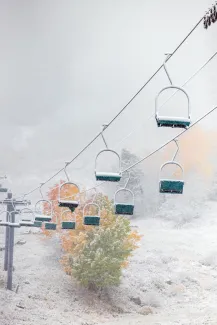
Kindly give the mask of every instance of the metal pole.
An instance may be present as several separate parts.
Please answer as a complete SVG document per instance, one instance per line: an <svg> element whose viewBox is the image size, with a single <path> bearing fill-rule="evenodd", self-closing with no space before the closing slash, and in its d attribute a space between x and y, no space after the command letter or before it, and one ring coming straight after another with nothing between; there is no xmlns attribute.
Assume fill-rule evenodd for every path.
<svg viewBox="0 0 217 325"><path fill-rule="evenodd" d="M7 225L5 232L5 247L4 264L4 271L7 271L8 269L8 256L9 240L9 228ZM8 191L7 198L9 200L7 204L7 212L6 221L9 222L10 215L9 211L10 213L13 209L13 206L11 202L10 203L10 199L12 199L12 193Z"/></svg>
<svg viewBox="0 0 217 325"><path fill-rule="evenodd" d="M13 265L14 241L14 227L10 226L6 228L9 228L9 239L8 256L8 266L7 283L7 288L8 290L12 290L12 285L13 269ZM14 223L15 223L15 211L11 212L11 222Z"/></svg>

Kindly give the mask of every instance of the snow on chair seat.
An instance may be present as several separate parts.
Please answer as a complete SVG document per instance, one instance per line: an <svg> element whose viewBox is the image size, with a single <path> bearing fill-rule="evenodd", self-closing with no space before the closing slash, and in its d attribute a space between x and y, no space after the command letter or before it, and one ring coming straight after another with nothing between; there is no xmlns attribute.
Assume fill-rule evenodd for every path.
<svg viewBox="0 0 217 325"><path fill-rule="evenodd" d="M79 202L80 201L64 200L60 199L59 202L59 207L67 207L71 209L75 209L77 206L78 208Z"/></svg>
<svg viewBox="0 0 217 325"><path fill-rule="evenodd" d="M35 214L35 220L38 221L44 222L48 222L52 220L52 217L47 215L39 214Z"/></svg>
<svg viewBox="0 0 217 325"><path fill-rule="evenodd" d="M156 115L156 119L158 127L165 127L182 128L186 128L190 126L191 120L189 118L177 117L162 116Z"/></svg>
<svg viewBox="0 0 217 325"><path fill-rule="evenodd" d="M117 182L120 181L121 177L121 174L120 173L104 172L96 172L95 174L96 176L96 180L105 181Z"/></svg>
<svg viewBox="0 0 217 325"><path fill-rule="evenodd" d="M160 193L167 193L182 194L183 192L184 185L184 181L182 180L177 180L165 179L161 179L160 182Z"/></svg>

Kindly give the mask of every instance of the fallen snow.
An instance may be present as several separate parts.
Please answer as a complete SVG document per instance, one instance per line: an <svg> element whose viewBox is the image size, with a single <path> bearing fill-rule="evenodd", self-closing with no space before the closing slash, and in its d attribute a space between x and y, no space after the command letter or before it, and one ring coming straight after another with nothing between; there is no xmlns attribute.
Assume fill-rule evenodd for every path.
<svg viewBox="0 0 217 325"><path fill-rule="evenodd" d="M217 202L207 202L198 216L197 212L194 218L185 219L180 223L179 217L173 221L169 218L164 217L165 213L163 211L155 218L133 221L133 225L144 235L139 248L131 259L130 267L124 271L122 281L119 287L109 289L100 294L91 293L81 287L72 279L64 273L59 262L61 251L57 237L50 240L44 239L42 234L25 233L16 229L16 241L21 238L27 242L23 245L15 245L15 253L14 292L9 292L5 290L5 273L0 271L0 325L57 325L61 324L68 325L90 325L94 324L121 325L188 325L217 324L217 216ZM147 309L154 314L142 315ZM4 252L0 252L2 266ZM14 293L18 285L18 292ZM3 240L2 231L0 235Z"/></svg>

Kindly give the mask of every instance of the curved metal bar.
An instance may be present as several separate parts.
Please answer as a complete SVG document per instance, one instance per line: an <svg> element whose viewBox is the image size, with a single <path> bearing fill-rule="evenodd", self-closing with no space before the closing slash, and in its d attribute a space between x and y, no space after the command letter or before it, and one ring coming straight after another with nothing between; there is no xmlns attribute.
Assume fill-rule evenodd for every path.
<svg viewBox="0 0 217 325"><path fill-rule="evenodd" d="M176 86L172 85L170 86L164 87L157 95L155 99L155 116L158 117L158 100L161 93L168 89L177 89L184 93L187 98L188 104L188 117L190 120L191 112L190 103L190 99L188 94L183 88Z"/></svg>
<svg viewBox="0 0 217 325"><path fill-rule="evenodd" d="M169 161L165 163L161 166L160 171L160 175L161 173L163 168L167 165L175 165L179 167L181 169L183 177L184 179L184 170L182 166L178 163L173 161Z"/></svg>
<svg viewBox="0 0 217 325"><path fill-rule="evenodd" d="M60 218L60 223L62 223L62 218L64 214L64 213L68 212L69 213L71 213L71 215L74 215L74 220L69 220L71 221L75 221L76 223L76 216L75 212L72 212L72 214L70 210L65 210L61 213Z"/></svg>
<svg viewBox="0 0 217 325"><path fill-rule="evenodd" d="M50 205L51 215L50 215L52 219L53 213L53 209L52 202L48 200L42 199L38 201L37 201L35 205L35 210L37 213L37 205L42 202L45 202L49 204ZM40 210L39 213L41 213L42 214Z"/></svg>
<svg viewBox="0 0 217 325"><path fill-rule="evenodd" d="M16 212L14 211L9 211L11 212L4 210L6 211L2 211L1 210L0 215L4 212L6 212L7 216L9 215L9 217L4 221L0 220L0 226L9 226L14 228L18 228L20 227L19 223L13 222L11 222L12 218L11 217L12 213ZM7 220L8 218L8 222Z"/></svg>
<svg viewBox="0 0 217 325"><path fill-rule="evenodd" d="M62 188L66 185L73 185L78 189L78 193L71 195L71 197L74 196L80 195L80 190L79 186L75 183L69 181L67 182L66 182L62 184L61 185L59 188L59 200L61 200L61 192Z"/></svg>
<svg viewBox="0 0 217 325"><path fill-rule="evenodd" d="M100 216L100 206L98 204L94 203L89 203L85 205L83 209L83 218L85 214L85 209L89 206L96 206L98 209L98 216Z"/></svg>
<svg viewBox="0 0 217 325"><path fill-rule="evenodd" d="M32 216L31 220L28 220L34 222L35 220L35 214L33 210L29 208L23 208L22 210L21 208L19 215L20 213L20 218L22 218L22 213L25 209L25 211L29 211L32 215ZM19 220L22 222L23 219Z"/></svg>
<svg viewBox="0 0 217 325"><path fill-rule="evenodd" d="M5 210L0 211L0 216L4 213L6 213L6 219L7 217L7 213L12 214L10 212L5 209ZM0 217L0 222L2 222L2 219ZM4 220L7 221L7 220L8 219Z"/></svg>
<svg viewBox="0 0 217 325"><path fill-rule="evenodd" d="M118 157L119 161L119 172L121 175L121 160L120 156L116 151L109 149L104 149L100 151L97 155L95 159L95 172L96 174L97 160L99 156L100 155L104 152L110 152L114 154Z"/></svg>
<svg viewBox="0 0 217 325"><path fill-rule="evenodd" d="M173 83L168 71L166 65L167 60L171 57L172 54L168 53L164 54L166 55L166 58L163 64L164 68L165 71L169 80L171 85L173 85Z"/></svg>
<svg viewBox="0 0 217 325"><path fill-rule="evenodd" d="M132 195L132 202L134 205L135 199L134 193L129 189L123 188L118 190L117 190L114 195L114 204L116 204L117 203L116 198L118 193L123 191L128 192Z"/></svg>

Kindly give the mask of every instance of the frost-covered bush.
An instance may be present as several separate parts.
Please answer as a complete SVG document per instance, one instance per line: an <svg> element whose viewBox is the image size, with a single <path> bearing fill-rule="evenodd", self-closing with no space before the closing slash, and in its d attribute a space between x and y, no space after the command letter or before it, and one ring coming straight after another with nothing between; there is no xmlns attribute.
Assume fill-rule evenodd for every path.
<svg viewBox="0 0 217 325"><path fill-rule="evenodd" d="M89 288L100 288L119 284L120 282L122 266L125 266L128 258L136 247L135 242L135 238L131 236L130 221L122 217L118 217L114 223L109 227L102 227L97 230L95 230L88 232L85 245L82 252L74 259L72 267L72 275L83 285Z"/></svg>

